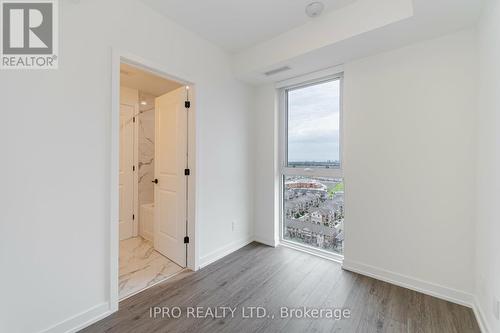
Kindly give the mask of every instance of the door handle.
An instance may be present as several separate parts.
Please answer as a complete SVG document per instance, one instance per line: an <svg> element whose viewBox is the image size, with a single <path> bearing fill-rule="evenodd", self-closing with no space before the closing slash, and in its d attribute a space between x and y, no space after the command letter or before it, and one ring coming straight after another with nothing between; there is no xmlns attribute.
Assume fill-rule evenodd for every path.
<svg viewBox="0 0 500 333"><path fill-rule="evenodd" d="M154 179L152 182L156 184L158 184L158 179Z"/></svg>

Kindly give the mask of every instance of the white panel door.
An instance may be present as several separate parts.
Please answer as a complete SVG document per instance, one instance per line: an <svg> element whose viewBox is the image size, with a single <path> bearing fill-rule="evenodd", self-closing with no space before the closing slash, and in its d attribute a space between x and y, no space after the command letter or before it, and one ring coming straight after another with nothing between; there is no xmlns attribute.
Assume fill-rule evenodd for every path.
<svg viewBox="0 0 500 333"><path fill-rule="evenodd" d="M187 161L187 112L184 106L187 93L184 86L157 98L155 112L156 139L155 144L155 177L158 182L155 186L155 212L154 235L154 246L156 250L181 266L186 266L186 244L184 244L184 236L186 236L186 177L184 173Z"/></svg>
<svg viewBox="0 0 500 333"><path fill-rule="evenodd" d="M133 236L134 228L134 222L133 218L134 210L134 173L133 169L134 161L134 128L133 119L135 110L134 106L126 104L120 104L120 158L119 181L119 230L120 240L129 238Z"/></svg>

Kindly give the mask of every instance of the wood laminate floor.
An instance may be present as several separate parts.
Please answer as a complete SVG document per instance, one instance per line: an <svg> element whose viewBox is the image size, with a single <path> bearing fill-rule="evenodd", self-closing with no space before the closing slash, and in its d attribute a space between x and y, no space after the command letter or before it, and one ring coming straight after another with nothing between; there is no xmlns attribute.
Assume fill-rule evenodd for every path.
<svg viewBox="0 0 500 333"><path fill-rule="evenodd" d="M467 333L480 331L471 309L354 273L342 270L339 264L284 247L273 248L253 243L196 272L183 272L167 281L122 301L118 312L86 328L81 332L115 332L119 333L174 332L375 332ZM334 318L313 319L281 317L281 307L296 309L295 315L300 317L300 310L323 309L322 317L339 315L331 309L348 309L351 317L338 320ZM243 315L250 316L250 308L261 306L260 315L265 311L265 317L249 319ZM160 307L164 315L151 316L153 307ZM223 311L221 307L228 307L224 318L211 318L216 315L222 317ZM191 318L198 311L207 318ZM167 308L170 316L180 314L180 318L171 318L166 314ZM229 309L235 309L233 318Z"/></svg>

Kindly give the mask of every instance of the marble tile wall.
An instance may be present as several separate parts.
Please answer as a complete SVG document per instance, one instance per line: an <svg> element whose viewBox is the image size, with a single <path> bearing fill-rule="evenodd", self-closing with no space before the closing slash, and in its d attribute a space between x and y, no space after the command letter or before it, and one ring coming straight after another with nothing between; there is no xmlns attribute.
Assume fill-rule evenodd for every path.
<svg viewBox="0 0 500 333"><path fill-rule="evenodd" d="M141 92L139 92L139 109L141 113L138 118L139 123L138 144L138 178L139 200L139 205L154 202L154 185L152 181L154 178L154 151L155 129L155 114L154 110L155 102L155 96ZM144 100L147 104L145 105L141 104Z"/></svg>

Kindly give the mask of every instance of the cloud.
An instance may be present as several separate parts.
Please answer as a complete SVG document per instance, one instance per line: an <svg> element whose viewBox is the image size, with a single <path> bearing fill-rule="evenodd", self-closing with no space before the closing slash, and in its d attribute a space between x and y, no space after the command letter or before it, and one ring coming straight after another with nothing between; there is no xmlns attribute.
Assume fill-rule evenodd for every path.
<svg viewBox="0 0 500 333"><path fill-rule="evenodd" d="M288 155L290 160L295 161L316 161L339 160L339 81L330 81L324 83L302 88L291 90L288 94Z"/></svg>

